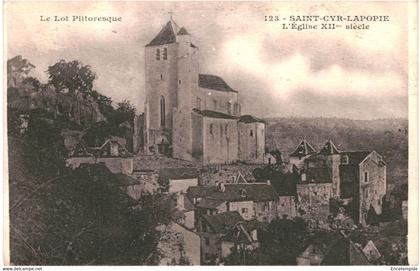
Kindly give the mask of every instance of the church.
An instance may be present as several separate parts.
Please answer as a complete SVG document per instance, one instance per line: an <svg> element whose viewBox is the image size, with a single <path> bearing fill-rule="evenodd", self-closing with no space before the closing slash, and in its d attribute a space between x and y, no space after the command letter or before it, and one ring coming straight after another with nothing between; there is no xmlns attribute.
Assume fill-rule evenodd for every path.
<svg viewBox="0 0 420 271"><path fill-rule="evenodd" d="M265 124L263 120L250 115L241 115L241 105L238 98L239 92L231 87L219 76L200 73L199 64L199 48L192 42L191 37L186 28L178 26L171 18L159 32L145 47L145 105L144 114L135 120L135 139L140 149L149 154L158 153L189 161L199 162L203 164L223 164L234 163L238 161L257 164L263 163L265 150Z"/></svg>

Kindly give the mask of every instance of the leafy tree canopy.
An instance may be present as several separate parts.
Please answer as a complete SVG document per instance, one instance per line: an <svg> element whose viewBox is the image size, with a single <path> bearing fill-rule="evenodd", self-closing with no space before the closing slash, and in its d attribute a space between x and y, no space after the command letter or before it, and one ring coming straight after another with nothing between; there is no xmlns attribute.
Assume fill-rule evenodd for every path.
<svg viewBox="0 0 420 271"><path fill-rule="evenodd" d="M49 82L54 85L57 91L65 91L66 89L71 93L75 93L79 92L88 93L92 91L93 86L93 82L96 78L96 74L92 71L90 65L83 65L80 61L76 60L70 61L60 60L59 62L51 66L49 66L47 71L49 75Z"/></svg>

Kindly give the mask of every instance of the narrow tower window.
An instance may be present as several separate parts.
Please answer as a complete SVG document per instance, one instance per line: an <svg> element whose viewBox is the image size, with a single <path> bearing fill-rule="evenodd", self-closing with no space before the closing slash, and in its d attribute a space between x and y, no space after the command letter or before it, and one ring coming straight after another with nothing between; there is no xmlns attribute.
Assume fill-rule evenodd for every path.
<svg viewBox="0 0 420 271"><path fill-rule="evenodd" d="M209 131L212 136L213 134L213 124L210 124L209 129L211 131Z"/></svg>
<svg viewBox="0 0 420 271"><path fill-rule="evenodd" d="M369 182L369 175L367 171L365 172L364 173L364 181L365 183Z"/></svg>
<svg viewBox="0 0 420 271"><path fill-rule="evenodd" d="M250 130L250 137L253 137L253 130Z"/></svg>
<svg viewBox="0 0 420 271"><path fill-rule="evenodd" d="M201 100L198 96L196 99L196 105L197 109L201 110Z"/></svg>
<svg viewBox="0 0 420 271"><path fill-rule="evenodd" d="M156 49L156 60L160 60L160 49Z"/></svg>
<svg viewBox="0 0 420 271"><path fill-rule="evenodd" d="M160 102L160 123L161 127L165 127L166 123L166 119L165 112L166 112L165 107L165 99L162 95L161 97Z"/></svg>
<svg viewBox="0 0 420 271"><path fill-rule="evenodd" d="M162 55L163 60L167 60L167 48L164 48L163 51L163 57Z"/></svg>

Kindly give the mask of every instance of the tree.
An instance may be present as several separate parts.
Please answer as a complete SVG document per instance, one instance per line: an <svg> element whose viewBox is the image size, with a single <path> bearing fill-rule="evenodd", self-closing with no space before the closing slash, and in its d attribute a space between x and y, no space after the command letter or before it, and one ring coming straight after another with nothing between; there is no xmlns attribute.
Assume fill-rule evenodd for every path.
<svg viewBox="0 0 420 271"><path fill-rule="evenodd" d="M64 60L60 60L59 62L48 68L49 80L50 83L53 84L57 91L63 91L67 89L70 93L78 93L76 92L88 93L92 91L93 85L93 81L95 80L96 76L89 65L83 65L79 60L75 60L68 62Z"/></svg>
<svg viewBox="0 0 420 271"><path fill-rule="evenodd" d="M36 78L32 77L29 77L25 78L22 82L22 84L27 84L32 87L34 91L39 91L41 89L41 85L40 81Z"/></svg>
<svg viewBox="0 0 420 271"><path fill-rule="evenodd" d="M115 114L114 121L119 124L124 123L122 122L128 121L132 126L136 111L136 110L134 106L129 100L125 99L125 100L117 104L116 112Z"/></svg>
<svg viewBox="0 0 420 271"><path fill-rule="evenodd" d="M35 109L30 112L28 123L27 141L32 147L25 149L27 160L25 161L30 161L34 167L40 170L44 176L48 174L50 176L54 176L60 173L64 167L67 153L64 144L64 140L61 134L61 128L66 125L63 120L54 120L54 114L41 109Z"/></svg>
<svg viewBox="0 0 420 271"><path fill-rule="evenodd" d="M115 110L113 106L112 105L112 100L111 98L101 94L97 91L96 90L92 90L92 91L90 94L93 99L97 102L100 112L107 118L105 119L110 119Z"/></svg>
<svg viewBox="0 0 420 271"><path fill-rule="evenodd" d="M285 218L273 220L262 233L260 236L261 246L261 252L266 258L266 264L271 265L296 265L296 258L303 249L305 241L308 235L305 222L303 219L299 218L292 220Z"/></svg>

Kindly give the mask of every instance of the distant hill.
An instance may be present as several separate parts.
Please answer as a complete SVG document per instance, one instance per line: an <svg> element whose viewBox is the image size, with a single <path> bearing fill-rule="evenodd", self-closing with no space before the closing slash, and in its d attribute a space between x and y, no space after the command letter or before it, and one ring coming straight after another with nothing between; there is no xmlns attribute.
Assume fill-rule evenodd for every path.
<svg viewBox="0 0 420 271"><path fill-rule="evenodd" d="M407 183L408 177L408 119L402 119L356 120L333 118L270 118L265 119L267 123L266 136L266 146L268 150L278 149L282 152L285 159L288 159L288 155L294 150L301 139L307 139L318 151L327 140L331 139L340 150L375 150L385 157L387 164L387 182L390 184L398 184Z"/></svg>

